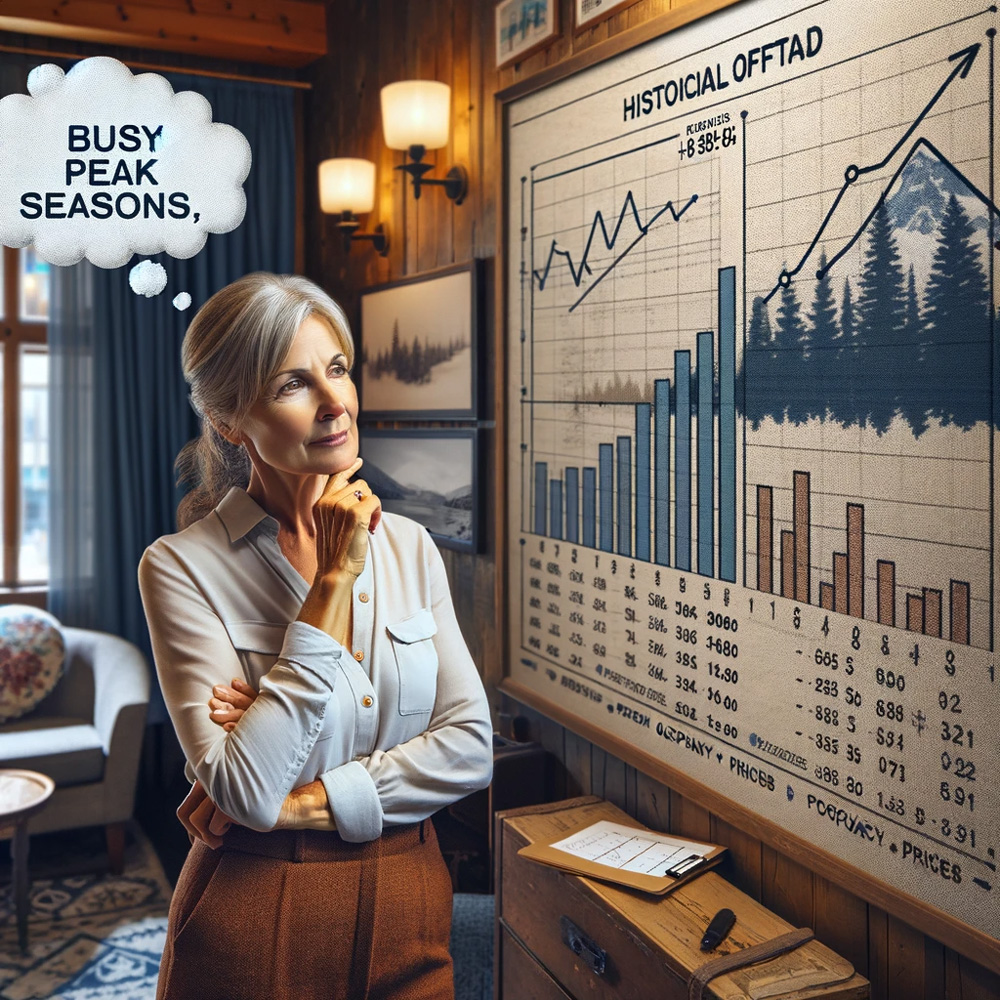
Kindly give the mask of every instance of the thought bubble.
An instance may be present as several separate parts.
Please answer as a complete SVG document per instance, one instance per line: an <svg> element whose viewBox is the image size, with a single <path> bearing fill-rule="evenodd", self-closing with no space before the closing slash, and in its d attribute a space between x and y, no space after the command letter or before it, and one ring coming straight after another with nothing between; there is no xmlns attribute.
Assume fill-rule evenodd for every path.
<svg viewBox="0 0 1000 1000"><path fill-rule="evenodd" d="M49 63L33 69L27 82L30 95L14 94L0 99L0 243L10 247L33 245L38 258L55 265L71 265L85 257L96 265L109 269L125 265L134 254L150 255L164 251L176 258L189 259L202 249L209 233L226 233L237 227L245 216L246 200L242 185L251 167L251 149L245 137L234 127L213 121L210 102L192 90L175 93L166 78L152 73L134 75L123 63L107 56L80 60L68 73Z"/></svg>
<svg viewBox="0 0 1000 1000"><path fill-rule="evenodd" d="M133 267L129 273L129 283L134 293L150 297L160 294L167 285L167 274L163 266L158 263L145 259Z"/></svg>
<svg viewBox="0 0 1000 1000"><path fill-rule="evenodd" d="M179 311L183 311L189 308L192 302L191 295L186 292L181 292L176 295L172 301L173 306Z"/></svg>

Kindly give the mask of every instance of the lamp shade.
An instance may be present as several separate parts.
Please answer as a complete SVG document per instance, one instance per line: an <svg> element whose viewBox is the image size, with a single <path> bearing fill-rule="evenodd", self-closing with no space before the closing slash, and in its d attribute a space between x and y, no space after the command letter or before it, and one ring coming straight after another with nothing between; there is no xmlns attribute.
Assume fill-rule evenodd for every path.
<svg viewBox="0 0 1000 1000"><path fill-rule="evenodd" d="M375 192L375 163L366 160L351 158L333 158L321 162L319 166L319 185L321 209L327 213L337 213L348 211L358 214L370 212L374 208Z"/></svg>
<svg viewBox="0 0 1000 1000"><path fill-rule="evenodd" d="M383 128L386 145L392 149L405 150L414 145L432 149L444 147L448 141L450 117L450 87L446 84L433 81L402 81L384 86L381 91L381 104Z"/></svg>

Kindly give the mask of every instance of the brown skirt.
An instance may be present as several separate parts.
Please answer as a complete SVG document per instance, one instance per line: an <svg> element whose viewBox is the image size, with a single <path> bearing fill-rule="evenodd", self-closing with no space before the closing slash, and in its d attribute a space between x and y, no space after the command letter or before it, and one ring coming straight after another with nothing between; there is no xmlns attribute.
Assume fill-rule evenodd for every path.
<svg viewBox="0 0 1000 1000"><path fill-rule="evenodd" d="M448 948L452 909L452 886L430 819L419 824L386 828L379 839L361 844L346 843L337 833L311 830L260 833L234 825L217 851L195 840L183 867L172 898L156 996L157 1000L436 1000L453 1000L452 962Z"/></svg>

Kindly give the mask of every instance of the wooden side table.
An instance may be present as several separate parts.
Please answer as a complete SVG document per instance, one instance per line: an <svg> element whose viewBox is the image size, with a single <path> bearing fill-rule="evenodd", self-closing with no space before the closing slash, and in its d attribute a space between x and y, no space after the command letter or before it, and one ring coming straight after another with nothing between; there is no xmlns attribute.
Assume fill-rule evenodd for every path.
<svg viewBox="0 0 1000 1000"><path fill-rule="evenodd" d="M11 839L12 885L18 928L18 937L22 955L27 953L28 887L28 863L29 840L27 828L28 819L43 808L55 788L55 783L50 777L37 772L26 770L0 769L0 829L5 833L13 827Z"/></svg>

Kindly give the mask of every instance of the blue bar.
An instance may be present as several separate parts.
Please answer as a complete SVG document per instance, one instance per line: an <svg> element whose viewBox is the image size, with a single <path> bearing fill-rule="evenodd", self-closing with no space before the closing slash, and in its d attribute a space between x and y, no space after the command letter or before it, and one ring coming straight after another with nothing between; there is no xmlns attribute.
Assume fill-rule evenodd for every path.
<svg viewBox="0 0 1000 1000"><path fill-rule="evenodd" d="M563 536L562 511L562 480L552 479L549 484L550 492L550 536L555 539L561 540Z"/></svg>
<svg viewBox="0 0 1000 1000"><path fill-rule="evenodd" d="M546 462L535 462L535 534L545 535L547 527L547 514L546 509L548 472Z"/></svg>
<svg viewBox="0 0 1000 1000"><path fill-rule="evenodd" d="M600 548L605 551L613 551L613 446L609 444L599 444L600 509Z"/></svg>
<svg viewBox="0 0 1000 1000"><path fill-rule="evenodd" d="M651 414L651 406L647 403L641 403L636 406L636 474L635 511L635 555L638 560L650 561L650 526L651 492L650 484L651 468L650 458Z"/></svg>
<svg viewBox="0 0 1000 1000"><path fill-rule="evenodd" d="M596 548L596 475L597 471L595 467L583 467L583 500L582 504L583 516L583 535L582 539L583 545L592 548Z"/></svg>
<svg viewBox="0 0 1000 1000"><path fill-rule="evenodd" d="M670 499L670 379L661 379L654 381L655 442L655 561L661 565L670 565L670 517L669 513Z"/></svg>
<svg viewBox="0 0 1000 1000"><path fill-rule="evenodd" d="M632 555L632 527L631 504L632 500L631 451L631 437L620 435L617 439L617 480L618 502L618 553L627 556Z"/></svg>
<svg viewBox="0 0 1000 1000"><path fill-rule="evenodd" d="M579 542L579 468L569 467L565 469L564 477L566 501L566 531L565 536L566 540L575 543Z"/></svg>
<svg viewBox="0 0 1000 1000"><path fill-rule="evenodd" d="M697 449L698 529L698 571L701 575L714 576L714 412L713 398L714 376L714 334L710 331L697 334L698 422Z"/></svg>
<svg viewBox="0 0 1000 1000"><path fill-rule="evenodd" d="M719 578L731 582L736 582L736 432L735 377L736 330L735 321L735 267L719 269L718 313L719 321L719 512Z"/></svg>
<svg viewBox="0 0 1000 1000"><path fill-rule="evenodd" d="M675 531L676 569L691 570L691 456L690 351L675 351L675 417L676 421L675 442Z"/></svg>

